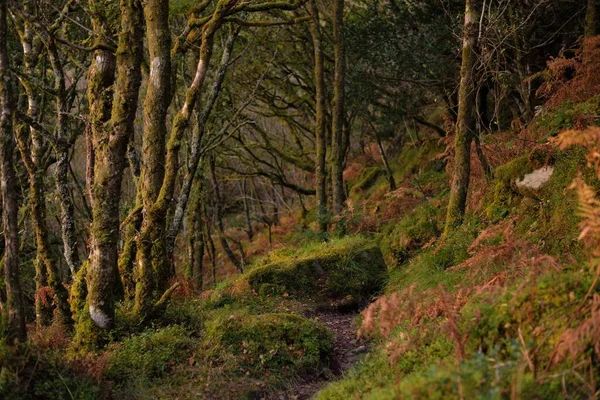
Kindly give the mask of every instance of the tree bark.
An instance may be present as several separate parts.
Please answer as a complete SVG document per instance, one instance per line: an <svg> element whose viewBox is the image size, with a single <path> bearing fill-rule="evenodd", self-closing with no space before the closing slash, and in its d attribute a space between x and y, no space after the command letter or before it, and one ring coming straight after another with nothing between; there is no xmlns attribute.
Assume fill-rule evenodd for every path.
<svg viewBox="0 0 600 400"><path fill-rule="evenodd" d="M584 37L587 38L595 36L597 33L597 9L596 0L588 0L587 3L586 15L585 20Z"/></svg>
<svg viewBox="0 0 600 400"><path fill-rule="evenodd" d="M477 16L472 0L465 0L465 15L463 33L462 59L457 124L455 143L454 168L449 202L444 233L444 237L463 222L470 178L470 168L471 146L475 129L475 122L476 94L474 88L474 67L476 58L475 49L477 38Z"/></svg>
<svg viewBox="0 0 600 400"><path fill-rule="evenodd" d="M6 291L6 304L8 324L8 338L25 341L27 336L26 332L23 299L20 283L19 268L18 223L18 213L17 184L12 156L14 147L12 122L13 114L12 106L13 102L11 79L9 75L9 63L7 43L7 7L6 0L0 0L0 121L0 138L1 176L0 189L3 203L2 214L5 247L4 256L4 275Z"/></svg>
<svg viewBox="0 0 600 400"><path fill-rule="evenodd" d="M219 239L224 252L228 258L240 273L243 272L243 268L242 261L236 257L228 242L224 232L222 197L216 171L214 156L211 156L209 163L211 180L212 180L213 188L215 196L215 216Z"/></svg>
<svg viewBox="0 0 600 400"><path fill-rule="evenodd" d="M144 5L144 16L147 28L147 38L150 57L150 74L144 108L144 127L142 140L143 144L141 172L139 187L142 207L142 219L140 232L137 242L137 255L136 312L144 317L150 313L156 299L161 295L156 292L167 289L170 277L169 264L166 249L166 207L157 208L156 203L162 189L165 176L165 161L167 130L166 123L167 112L171 101L171 62L168 0L147 0Z"/></svg>
<svg viewBox="0 0 600 400"><path fill-rule="evenodd" d="M168 244L167 248L169 253L173 251L175 239L180 229L183 217L188 201L193 182L195 178L203 151L202 146L202 141L206 128L206 124L220 93L231 58L234 43L237 36L237 32L230 34L223 50L222 58L213 83L209 97L205 105L199 114L198 121L198 125L192 139L190 159L188 163L188 169L182 183L172 221L168 235Z"/></svg>
<svg viewBox="0 0 600 400"><path fill-rule="evenodd" d="M90 71L88 83L92 141L94 152L94 173L92 191L93 222L91 228L91 264L87 275L88 289L87 299L90 317L96 326L103 329L111 329L114 323L115 287L118 283L117 274L117 261L119 230L119 209L121 194L121 184L126 161L127 144L132 133L137 106L139 89L141 81L141 66L143 50L143 26L142 9L139 0L120 0L121 29L116 57L106 50L96 50ZM95 32L101 37L105 37L103 24L107 21L97 17L93 23ZM112 93L115 64L118 78L115 84L113 102ZM91 4L97 9L103 6L99 4Z"/></svg>
<svg viewBox="0 0 600 400"><path fill-rule="evenodd" d="M319 15L315 0L309 0L308 6L311 16L310 26L314 52L315 101L316 105L315 125L316 153L315 174L319 228L321 232L327 232L328 228L327 217L326 166L326 155L327 151L326 128L325 110L326 104L326 94L324 72L324 61L321 36Z"/></svg>
<svg viewBox="0 0 600 400"><path fill-rule="evenodd" d="M344 136L343 127L345 108L345 71L346 73L344 26L343 20L344 8L344 0L334 0L333 5L333 22L335 65L334 88L334 106L332 118L332 164L331 168L332 176L332 185L333 211L336 215L340 214L343 208L345 200L344 184L343 180L344 158Z"/></svg>

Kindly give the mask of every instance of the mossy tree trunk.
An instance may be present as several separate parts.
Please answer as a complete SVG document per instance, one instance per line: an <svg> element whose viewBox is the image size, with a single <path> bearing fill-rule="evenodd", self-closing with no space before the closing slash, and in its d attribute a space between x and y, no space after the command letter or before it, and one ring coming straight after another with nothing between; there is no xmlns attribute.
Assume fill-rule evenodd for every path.
<svg viewBox="0 0 600 400"><path fill-rule="evenodd" d="M119 284L117 276L117 257L119 234L119 210L123 172L126 165L126 154L128 142L133 131L141 77L141 66L143 51L143 26L142 7L139 0L121 0L119 9L121 21L117 52L115 56L108 50L99 50L95 52L88 79L88 95L90 107L91 132L94 157L93 180L91 193L93 218L91 229L91 264L87 275L88 289L87 301L90 318L98 328L109 329L114 325L115 286ZM90 6L97 14L93 18L94 31L99 38L106 37L106 15L100 14L105 3L92 1ZM117 79L114 85L114 101L113 98L113 86L115 67Z"/></svg>
<svg viewBox="0 0 600 400"><path fill-rule="evenodd" d="M315 175L319 228L322 233L328 231L327 215L326 170L327 149L326 126L325 112L326 102L326 93L324 71L324 61L322 44L319 12L315 0L309 0L308 5L311 16L310 27L314 53L315 104L316 102L315 129L316 151Z"/></svg>
<svg viewBox="0 0 600 400"><path fill-rule="evenodd" d="M69 188L68 175L70 166L69 151L72 146L67 130L66 118L71 107L67 99L65 72L54 38L47 38L48 43L47 47L55 81L54 85L56 106L56 114L54 147L56 158L54 177L56 189L59 198L61 230L64 257L73 277L81 267L81 260L79 256L74 211L74 203Z"/></svg>
<svg viewBox="0 0 600 400"><path fill-rule="evenodd" d="M344 27L344 0L333 0L333 29L335 62L334 91L334 106L332 114L332 163L331 167L332 181L332 195L333 211L336 215L340 214L343 208L345 200L345 194L343 176L345 152L344 149L344 134L343 130L345 109L345 75L346 71Z"/></svg>
<svg viewBox="0 0 600 400"><path fill-rule="evenodd" d="M48 325L52 319L52 309L50 305L50 290L55 300L58 320L62 323L71 324L71 316L67 290L63 286L57 264L58 260L54 257L49 244L49 232L46 219L47 214L45 196L46 191L45 178L45 168L42 164L47 145L38 129L20 124L16 130L17 144L28 176L29 184L29 193L28 202L36 246L36 294L35 298L36 322L38 326ZM23 51L24 71L29 78L34 76L37 62L33 41L33 31L29 22L25 21L19 34ZM28 101L27 118L32 121L37 121L39 117L38 99L28 78L20 78Z"/></svg>
<svg viewBox="0 0 600 400"><path fill-rule="evenodd" d="M463 39L461 73L457 122L455 142L454 168L451 185L451 189L444 233L446 235L455 228L462 223L466 207L470 176L470 167L471 149L475 128L476 94L474 88L474 68L476 59L475 48L477 40L477 14L474 8L473 0L466 0L463 33Z"/></svg>
<svg viewBox="0 0 600 400"><path fill-rule="evenodd" d="M169 26L169 15L168 0L149 0L144 3L144 16L147 28L146 33L150 58L150 74L144 106L144 127L142 141L142 161L139 187L142 210L142 220L137 242L137 255L136 310L141 315L147 315L151 310L153 303L158 297L157 291L166 289L171 275L166 249L166 207L157 207L157 203L165 178L165 161L167 130L166 121L167 113L171 100L171 44Z"/></svg>
<svg viewBox="0 0 600 400"><path fill-rule="evenodd" d="M203 285L203 260L205 251L204 232L204 221L202 213L202 204L204 200L204 181L202 176L195 179L194 186L190 199L190 206L188 209L186 221L188 253L188 278L193 280L197 287L201 292Z"/></svg>
<svg viewBox="0 0 600 400"><path fill-rule="evenodd" d="M597 0L587 0L587 5L585 21L584 36L585 38L594 37L597 33L598 18L597 11Z"/></svg>
<svg viewBox="0 0 600 400"><path fill-rule="evenodd" d="M153 310L153 303L158 297L160 292L165 290L174 272L167 255L167 214L168 208L172 201L179 170L179 152L183 135L188 127L193 113L208 73L213 53L215 35L227 16L232 13L239 0L221 0L217 4L213 13L203 25L198 63L194 77L184 96L183 105L173 118L168 144L161 146L160 141L152 141L153 146L144 152L144 157L148 157L147 151L166 153L164 163L156 167L161 168L163 176L159 191L155 199L144 204L143 222L138 239L136 298L135 303L136 312L143 318ZM156 5L166 6L168 11L168 1L162 0ZM168 29L164 21L156 29ZM148 28L151 36L156 32ZM146 102L144 106L149 107L151 103ZM155 112L150 108L147 112ZM147 178L142 175L142 180Z"/></svg>
<svg viewBox="0 0 600 400"><path fill-rule="evenodd" d="M13 157L14 146L12 121L13 115L12 107L14 99L9 71L9 62L7 42L7 0L0 0L0 151L0 170L1 174L0 189L2 197L2 216L4 235L4 275L6 294L6 311L8 323L8 337L22 341L26 340L25 318L19 271L18 218L17 182L14 168Z"/></svg>

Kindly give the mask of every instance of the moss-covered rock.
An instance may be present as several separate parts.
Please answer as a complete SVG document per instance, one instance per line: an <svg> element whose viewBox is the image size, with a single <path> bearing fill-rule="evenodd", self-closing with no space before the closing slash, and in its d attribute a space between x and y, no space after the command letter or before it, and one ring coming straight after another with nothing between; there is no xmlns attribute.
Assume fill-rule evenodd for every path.
<svg viewBox="0 0 600 400"><path fill-rule="evenodd" d="M398 223L386 226L383 230L380 236L380 241L386 262L390 265L402 265L412 257L415 253L419 249L432 239L439 236L442 214L439 209L435 208L431 202L426 202L407 215Z"/></svg>
<svg viewBox="0 0 600 400"><path fill-rule="evenodd" d="M372 167L365 167L361 172L355 183L352 186L352 192L362 192L367 190L371 188L377 181L380 177L385 175L385 171L379 166Z"/></svg>
<svg viewBox="0 0 600 400"><path fill-rule="evenodd" d="M280 313L253 315L238 313L231 314L223 313L207 322L204 344L210 359L224 365L226 370L257 375L276 372L286 376L316 371L328 364L332 345L331 335L322 324L296 315Z"/></svg>
<svg viewBox="0 0 600 400"><path fill-rule="evenodd" d="M298 296L315 298L319 301L347 299L357 304L367 300L381 289L387 275L387 268L381 250L374 242L358 238L334 241L313 246L296 253L280 254L273 254L266 264L254 268L242 277L256 292L265 291L266 283L270 289L276 287L278 291L285 290Z"/></svg>

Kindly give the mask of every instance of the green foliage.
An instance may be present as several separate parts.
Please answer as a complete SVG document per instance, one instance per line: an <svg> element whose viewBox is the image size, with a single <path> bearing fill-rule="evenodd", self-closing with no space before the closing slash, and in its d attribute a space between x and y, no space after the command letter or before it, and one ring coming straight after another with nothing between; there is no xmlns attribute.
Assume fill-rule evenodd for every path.
<svg viewBox="0 0 600 400"><path fill-rule="evenodd" d="M0 398L8 400L39 399L80 399L84 400L97 398L100 391L97 383L84 375L77 373L65 359L63 351L51 349L40 349L32 344L24 344L17 346L9 346L4 340L0 340Z"/></svg>
<svg viewBox="0 0 600 400"><path fill-rule="evenodd" d="M361 193L373 187L380 177L385 175L385 171L379 166L372 167L367 167L363 168L359 176L354 183L351 183L352 191L356 193Z"/></svg>
<svg viewBox="0 0 600 400"><path fill-rule="evenodd" d="M593 121L600 112L600 96L596 96L584 102L578 103L566 102L561 105L542 114L536 121L536 128L546 133L546 136L555 136L563 130L575 128L583 123Z"/></svg>
<svg viewBox="0 0 600 400"><path fill-rule="evenodd" d="M240 313L224 313L208 322L204 342L211 359L218 359L227 363L229 368L243 374L248 372L253 375L260 375L268 371L272 373L280 373L284 375L296 375L316 370L328 364L330 351L332 350L332 339L330 334L324 326L319 323L291 314L269 314L251 315Z"/></svg>

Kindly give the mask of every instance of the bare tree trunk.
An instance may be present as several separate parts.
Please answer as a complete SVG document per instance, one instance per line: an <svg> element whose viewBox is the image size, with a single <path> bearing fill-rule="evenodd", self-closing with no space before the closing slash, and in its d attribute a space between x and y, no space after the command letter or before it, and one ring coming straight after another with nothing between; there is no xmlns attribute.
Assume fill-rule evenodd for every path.
<svg viewBox="0 0 600 400"><path fill-rule="evenodd" d="M474 115L476 99L473 75L476 55L474 51L477 39L477 16L473 4L473 0L466 0L465 15L463 34L463 40L461 74L457 127L456 131L454 169L444 235L446 235L456 227L461 224L465 213L470 176L470 164L471 148L475 127L475 119Z"/></svg>
<svg viewBox="0 0 600 400"><path fill-rule="evenodd" d="M316 158L315 173L319 226L320 232L326 232L328 229L327 216L326 169L326 155L327 149L325 112L326 102L326 94L324 74L324 60L321 40L320 23L319 15L315 0L309 0L308 6L312 17L310 22L311 34L313 43L315 64L314 69L316 110L315 123L316 151Z"/></svg>
<svg viewBox="0 0 600 400"><path fill-rule="evenodd" d="M27 336L25 326L25 318L19 272L18 217L19 206L17 196L17 184L12 156L14 147L12 120L13 114L11 107L14 101L12 91L11 79L9 75L9 63L7 43L7 7L6 0L0 0L0 128L0 138L1 176L0 189L2 197L2 215L5 247L4 256L4 275L6 291L6 305L8 320L8 338L25 341Z"/></svg>
<svg viewBox="0 0 600 400"><path fill-rule="evenodd" d="M334 9L333 14L334 47L335 59L334 94L334 105L332 127L332 160L333 162L331 167L332 177L333 211L336 215L340 214L343 208L345 200L344 184L343 180L344 158L344 136L343 127L345 108L345 79L346 63L345 59L344 26L343 20L344 14L344 0L334 0L333 5Z"/></svg>

